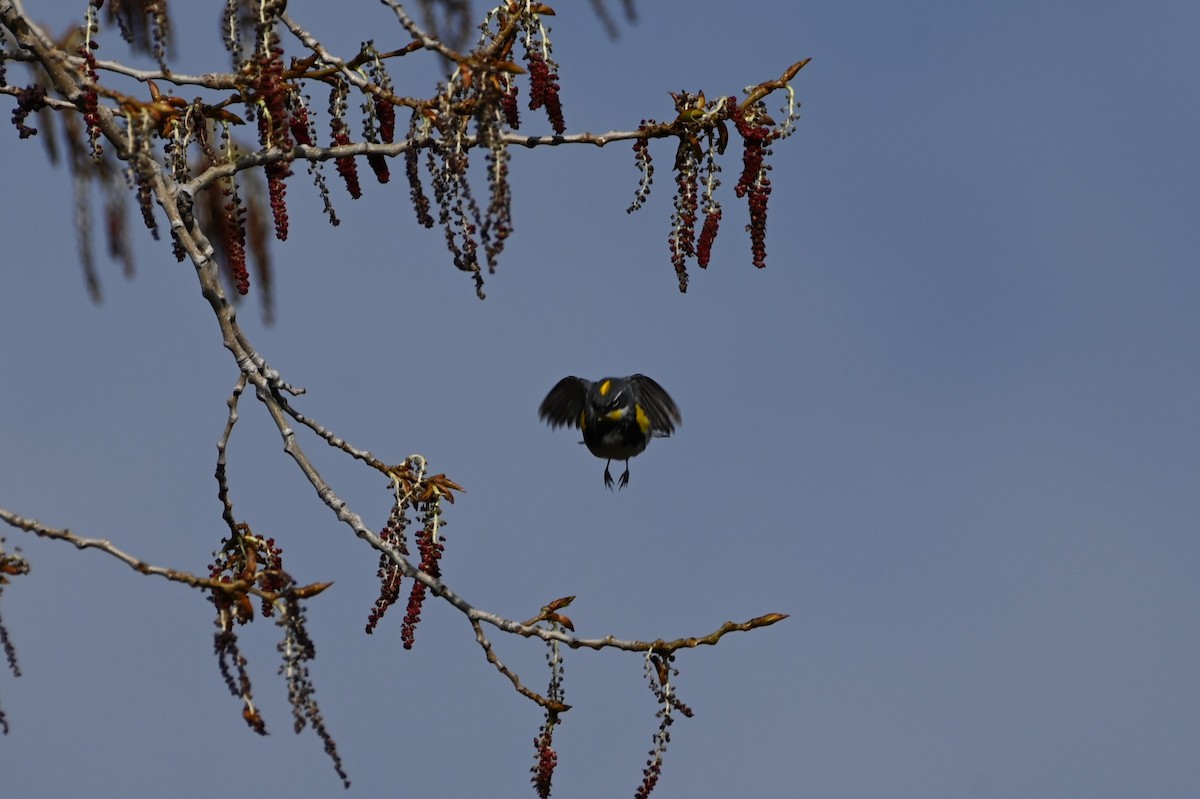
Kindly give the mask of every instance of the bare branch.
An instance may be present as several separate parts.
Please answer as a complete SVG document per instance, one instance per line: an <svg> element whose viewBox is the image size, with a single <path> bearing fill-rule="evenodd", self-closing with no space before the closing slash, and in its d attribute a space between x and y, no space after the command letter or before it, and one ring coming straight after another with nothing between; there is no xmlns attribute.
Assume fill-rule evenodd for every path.
<svg viewBox="0 0 1200 799"><path fill-rule="evenodd" d="M273 595L245 582L223 582L166 567L154 566L120 549L107 539L81 537L64 528L54 528L32 519L22 517L4 508L0 508L0 519L17 529L29 532L39 537L66 542L81 550L96 549L118 560L143 575L156 576L194 588L224 592L247 592L268 600L273 599Z"/></svg>
<svg viewBox="0 0 1200 799"><path fill-rule="evenodd" d="M229 410L226 425L217 445L218 451L218 456L215 474L218 484L218 498L222 504L222 517L230 528L231 533L236 533L237 522L233 514L232 502L229 497L229 491L226 468L227 464L226 455L229 440L235 425L239 418L237 409L239 399L246 386L246 378L245 374L240 374L237 382L227 402Z"/></svg>
<svg viewBox="0 0 1200 799"><path fill-rule="evenodd" d="M370 82L359 72L349 67L346 62L331 53L310 33L299 25L285 12L278 17L288 29L306 48L310 50L324 63L337 69L344 78L351 84L366 92L371 86Z"/></svg>
<svg viewBox="0 0 1200 799"><path fill-rule="evenodd" d="M515 690L522 695L540 705L558 712L564 712L571 707L558 702L553 702L523 685L518 675L503 663L495 653L484 633L478 619L470 617L470 622L475 634L477 642L483 650L489 663L493 664L500 672L510 680Z"/></svg>
<svg viewBox="0 0 1200 799"><path fill-rule="evenodd" d="M568 710L562 690L562 648L642 652L661 706L660 750L672 710L686 711L670 684L672 653L717 643L726 635L774 625L788 616L774 612L740 622L727 621L704 635L645 641L575 636L573 621L559 612L571 599L555 600L531 620L515 621L472 605L441 580L440 513L462 487L442 474L429 476L419 455L392 467L309 416L290 398L303 394L268 363L239 323L216 260L234 260L238 294L247 293L246 226L239 227L231 250L210 219L192 210L202 191L210 198L227 188L224 212L236 227L248 218L236 192L238 172L263 168L278 239L287 238L286 185L294 161L306 161L328 205L320 164L333 160L352 197L360 196L356 164L365 159L381 183L389 179L387 160L402 156L421 224L434 225L422 181L429 181L456 268L473 273L482 298L481 250L490 271L511 229L510 148L678 139L675 170L687 202L678 202L673 227L692 235L701 190L715 236L716 154L724 154L733 122L746 147L739 189L751 195L755 265L762 265L769 145L790 133L796 99L789 83L809 61L795 62L780 77L749 88L741 102L728 95L707 102L703 93L675 95L674 119L644 122L637 130L566 134L557 74L544 17L554 12L538 2L504 3L488 14L478 46L461 53L421 28L397 0L381 0L414 41L385 54L366 44L350 59L336 56L276 2L260 6L252 54L231 34L237 65L233 73L175 74L159 54L159 70L142 70L95 58L89 44L56 42L29 19L20 0L0 0L0 22L20 49L0 52L0 59L35 64L36 84L25 89L0 85L0 95L16 97L18 131L28 115L45 107L68 115L76 183L84 197L93 179L118 183L128 175L147 226L156 234L165 215L177 259L189 261L238 371L217 449L217 493L229 534L208 577L148 563L101 538L86 538L0 508L0 519L15 529L106 554L136 571L206 592L218 609L218 656L227 686L243 701L246 723L264 733L234 631L256 614L250 595L263 600L261 615L276 613L284 631L284 671L297 728L309 723L317 730L343 779L347 779L314 700L307 664L316 655L299 605L328 584L297 585L282 567L281 548L236 518L226 460L248 387L275 425L284 450L332 516L380 554L380 576L389 587L368 624L368 632L396 596L402 575L415 583L403 634L409 647L422 602L428 593L464 614L486 659L523 696L547 710L539 740L539 792L549 790L552 733L559 714ZM395 528L375 533L320 474L296 433L306 429L330 447L393 479ZM551 685L545 695L532 690L499 656L483 630L485 623L508 635L539 639L550 649ZM424 50L452 61L454 73L427 97L397 97L384 60ZM530 81L530 109L544 109L555 135L520 135L516 78ZM330 86L331 146L318 146L307 89ZM471 152L480 148L487 160L488 202L469 180ZM760 101L775 91L787 91L789 119L777 128ZM128 96L102 83L101 74L142 81L150 98ZM403 532L413 510L418 514L420 559L409 559ZM284 66L278 26L286 27L305 52ZM211 105L170 93L186 85L224 94ZM396 140L396 108L412 110L407 134ZM650 151L639 144L634 151L649 190ZM246 123L255 140L246 145L231 131ZM359 93L360 113L348 102L352 87ZM362 135L352 138L356 112ZM522 47L528 70L518 64Z"/></svg>
<svg viewBox="0 0 1200 799"><path fill-rule="evenodd" d="M465 58L442 42L423 31L411 17L396 0L380 0L383 4L392 10L401 24L424 48L438 53L454 62L462 62Z"/></svg>

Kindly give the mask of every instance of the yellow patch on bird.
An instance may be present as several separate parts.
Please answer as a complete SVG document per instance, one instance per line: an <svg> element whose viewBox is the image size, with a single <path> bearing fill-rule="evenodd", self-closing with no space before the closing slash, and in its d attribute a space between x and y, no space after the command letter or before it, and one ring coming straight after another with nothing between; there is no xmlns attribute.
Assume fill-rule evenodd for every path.
<svg viewBox="0 0 1200 799"><path fill-rule="evenodd" d="M623 407L621 408L615 409L605 414L605 418L612 421L618 421L624 418L628 409Z"/></svg>
<svg viewBox="0 0 1200 799"><path fill-rule="evenodd" d="M586 429L586 412L581 412L579 422L579 428L582 430Z"/></svg>
<svg viewBox="0 0 1200 799"><path fill-rule="evenodd" d="M649 433L650 427L650 420L640 404L635 404L635 418L639 427L644 435Z"/></svg>
<svg viewBox="0 0 1200 799"><path fill-rule="evenodd" d="M600 396L607 396L611 388L612 384L612 380L604 380L600 385L598 389Z"/></svg>

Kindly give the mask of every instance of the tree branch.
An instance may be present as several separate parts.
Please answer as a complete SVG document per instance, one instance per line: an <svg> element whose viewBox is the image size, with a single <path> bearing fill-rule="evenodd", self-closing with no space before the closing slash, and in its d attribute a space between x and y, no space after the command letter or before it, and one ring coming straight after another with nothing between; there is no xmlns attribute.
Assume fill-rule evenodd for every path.
<svg viewBox="0 0 1200 799"><path fill-rule="evenodd" d="M251 595L278 611L285 634L285 670L298 726L307 718L318 731L344 779L340 761L314 707L306 664L316 652L304 629L300 600L317 595L326 583L297 586L282 569L258 560L260 551L277 561L279 550L236 518L227 471L228 450L239 419L241 398L248 387L276 426L284 451L334 518L381 554L381 567L413 580L422 598L427 591L465 616L486 659L520 694L548 711L538 752L546 758L556 717L571 707L562 702L560 648L642 652L655 667L664 711L687 708L674 698L667 662L679 650L717 644L726 635L770 626L788 617L772 612L740 622L726 621L704 635L650 640L579 637L554 603L524 623L475 607L441 580L437 562L440 503L461 488L443 475L425 476L424 459L414 456L392 467L304 414L292 397L302 395L268 364L240 325L222 280L211 235L221 244L218 228L203 229L192 210L199 194L220 181L233 198L223 206L234 226L246 217L236 198L236 173L261 167L268 178L278 238L286 238L285 179L292 161L333 162L357 198L356 162L364 158L385 183L388 158L403 157L415 207L426 206L422 222L433 225L416 160L422 149L455 266L482 277L476 249L485 250L489 270L511 229L508 149L677 138L677 182L695 201L703 184L706 213L719 220L719 207L710 195L733 121L746 144L740 191L750 193L752 221L761 235L769 186L762 158L767 144L790 133L795 100L789 83L810 60L795 62L776 79L753 86L739 104L724 96L708 104L703 95L675 95L675 119L645 123L635 131L520 136L514 77L526 71L512 60L514 45L525 48L534 109L544 107L555 131L565 130L558 95L558 75L541 15L554 12L538 3L509 2L488 15L481 44L464 55L424 31L395 0L381 0L415 41L384 55L365 45L353 59L340 59L275 3L256 24L257 48L231 73L184 75L95 60L87 48L72 54L29 20L20 0L0 0L0 22L22 50L0 52L0 60L36 63L35 89L0 87L0 94L18 97L17 122L38 105L80 115L84 123L73 125L76 178L95 179L89 170L111 151L123 169L104 161L112 180L129 173L147 225L157 235L156 206L167 220L178 258L189 261L238 371L217 449L217 495L230 536L209 578L148 563L102 538L85 538L0 507L0 519L15 529L84 549L95 549L139 572L210 593L219 613L218 655L227 686L245 702L245 719L257 732L265 729L252 700L233 625L252 619ZM298 428L395 482L397 531L374 532L322 476L301 445ZM533 690L497 654L484 632L485 623L506 634L539 639L553 651L551 687L546 696ZM396 96L381 61L424 49L454 62L455 72L426 99ZM317 80L331 86L331 146L317 146L302 89ZM484 213L468 180L469 152L486 150L490 196ZM239 152L228 131L241 121L225 108L239 102L257 129L257 146ZM409 509L423 508L420 566L409 558L402 533ZM353 142L344 118L350 85L365 95L362 137ZM100 72L149 83L149 102L100 86ZM213 106L161 92L155 81L177 87L193 85L227 95ZM788 120L778 130L757 104L774 91L788 91ZM275 23L285 27L309 54L285 69ZM691 234L698 204L677 202L672 225ZM412 108L413 120L406 138L395 141L395 106ZM634 145L648 191L651 156ZM221 127L226 156L209 142L214 121ZM757 265L762 240L753 238ZM393 594L378 603L380 617ZM44 85L56 94L39 99ZM92 149L81 146L84 128ZM671 241L691 240L675 231Z"/></svg>

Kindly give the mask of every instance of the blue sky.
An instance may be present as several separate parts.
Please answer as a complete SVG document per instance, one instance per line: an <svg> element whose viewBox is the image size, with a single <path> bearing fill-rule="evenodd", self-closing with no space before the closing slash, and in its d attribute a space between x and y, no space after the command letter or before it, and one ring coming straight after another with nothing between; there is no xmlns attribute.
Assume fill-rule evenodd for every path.
<svg viewBox="0 0 1200 799"><path fill-rule="evenodd" d="M389 462L418 451L468 489L447 515L446 581L473 603L517 619L568 593L579 632L628 638L699 634L768 611L791 613L787 622L679 656L678 694L697 714L676 724L657 796L986 797L1183 796L1195 791L1200 720L1198 481L1200 116L1193 46L1197 5L880 3L806 4L640 3L638 24L609 42L585 9L562 4L553 31L569 131L624 129L671 114L670 89L731 93L813 56L795 83L803 114L797 134L775 148L766 270L751 268L744 213L732 195L739 158L725 161L725 219L711 265L679 296L667 254L671 146L653 148L660 170L648 206L626 216L638 177L628 145L513 153L516 231L481 304L441 247L441 235L415 225L403 181L366 187L357 204L333 186L342 226L330 229L301 171L291 182L292 239L275 247L279 321L265 329L249 302L240 316L259 352L307 393L301 409ZM75 254L69 177L9 129L0 157L7 192L0 342L3 394L0 504L25 515L112 541L153 563L201 571L222 534L212 467L235 371L190 269L135 227L138 276L129 282L102 261L105 303L89 304ZM5 591L2 610L25 675L0 675L0 700L14 730L0 744L0 765L13 795L207 796L228 785L263 786L300 796L342 793L316 738L292 735L270 627L243 631L270 738L247 731L211 657L210 606L194 593L136 575L106 557L8 533L34 567ZM533 795L527 781L540 714L485 662L459 614L430 605L411 653L400 650L399 613L366 638L376 558L312 496L263 415L247 400L229 456L236 514L278 538L297 579L336 581L310 608L318 698L354 783L350 794ZM569 652L555 797L632 795L654 730L655 705L636 656ZM631 463L632 485L617 495L602 489L603 462L536 419L539 400L562 375L652 374L679 402L684 425ZM336 50L405 39L381 8L361 3L364 26L339 25L315 3L292 0L288 10ZM390 498L378 477L303 441L333 487L378 530ZM179 16L181 70L223 68L213 13ZM498 641L501 655L541 688L543 649L524 641ZM61 29L82 4L48 2L39 17ZM433 73L417 68L411 91L428 92ZM543 132L538 116L526 111L524 131ZM437 358L413 355L435 341Z"/></svg>

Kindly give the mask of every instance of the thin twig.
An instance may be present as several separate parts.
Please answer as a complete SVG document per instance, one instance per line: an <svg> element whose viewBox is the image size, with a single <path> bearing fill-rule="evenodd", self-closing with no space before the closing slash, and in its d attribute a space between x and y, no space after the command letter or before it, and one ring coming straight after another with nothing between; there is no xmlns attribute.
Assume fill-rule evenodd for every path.
<svg viewBox="0 0 1200 799"><path fill-rule="evenodd" d="M218 498L223 506L222 517L226 522L232 534L237 535L237 522L233 514L232 502L229 496L226 467L226 456L228 443L235 425L239 418L238 411L238 401L246 386L246 378L244 374L239 374L238 380L227 402L229 411L225 427L217 445L218 455L215 474L218 484Z"/></svg>
<svg viewBox="0 0 1200 799"><path fill-rule="evenodd" d="M778 79L758 84L739 105L743 109L747 108L776 90L786 89L788 85L798 72L813 59L806 58L789 66Z"/></svg>
<svg viewBox="0 0 1200 799"><path fill-rule="evenodd" d="M517 692L544 707L561 712L568 710L570 706L550 700L523 685L518 675L503 663L495 653L490 643L484 634L482 626L476 618L471 618L470 622L475 632L476 640L483 650L488 661L510 680L514 688Z"/></svg>
<svg viewBox="0 0 1200 799"><path fill-rule="evenodd" d="M29 532L39 537L70 543L78 549L96 549L118 560L140 574L159 577L195 588L232 593L248 593L274 602L275 594L261 590L252 583L239 580L229 582L202 577L174 569L152 565L118 548L108 539L81 537L64 528L55 528L32 519L22 517L4 508L0 508L0 519L15 528Z"/></svg>
<svg viewBox="0 0 1200 799"><path fill-rule="evenodd" d="M403 27L427 49L439 53L453 62L460 63L464 60L464 56L422 30L396 0L380 0L384 5L392 10Z"/></svg>
<svg viewBox="0 0 1200 799"><path fill-rule="evenodd" d="M277 396L277 400L285 412L298 423L304 425L333 448L338 449L383 473L387 473L388 467L369 451L354 447L319 423L298 411L283 396Z"/></svg>

